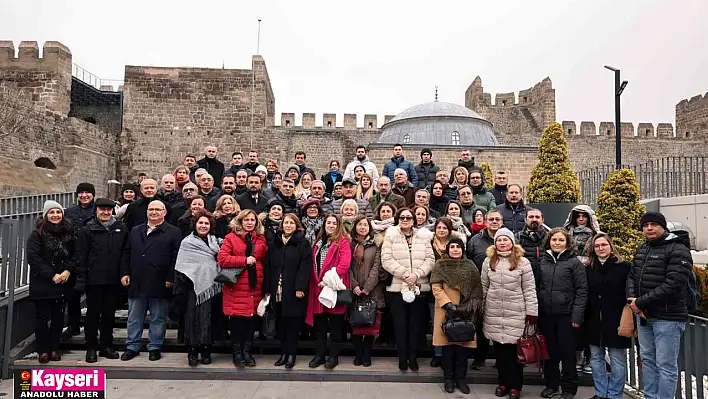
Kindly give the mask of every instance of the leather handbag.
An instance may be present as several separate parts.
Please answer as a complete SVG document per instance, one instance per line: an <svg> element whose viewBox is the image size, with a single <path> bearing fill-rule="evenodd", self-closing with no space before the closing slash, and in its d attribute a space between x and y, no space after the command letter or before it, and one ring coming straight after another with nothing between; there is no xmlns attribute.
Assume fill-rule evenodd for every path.
<svg viewBox="0 0 708 399"><path fill-rule="evenodd" d="M262 330L265 336L270 337L275 337L277 334L275 315L275 313L268 307L265 313L262 318Z"/></svg>
<svg viewBox="0 0 708 399"><path fill-rule="evenodd" d="M214 282L228 284L234 284L237 282L238 278L243 272L245 269L245 267L241 267L237 268L221 268L219 274L214 278Z"/></svg>
<svg viewBox="0 0 708 399"><path fill-rule="evenodd" d="M337 291L336 290L337 294L336 306L348 305L352 304L354 299L354 295L352 291L348 289L344 289L346 290L341 290Z"/></svg>
<svg viewBox="0 0 708 399"><path fill-rule="evenodd" d="M382 316L382 312L376 311L376 320L374 324L370 326L352 326L352 334L356 335L365 336L377 336L380 332Z"/></svg>
<svg viewBox="0 0 708 399"><path fill-rule="evenodd" d="M537 332L535 326L530 333L531 324L527 322L522 337L518 341L517 358L519 363L526 365L539 363L539 367L541 362L550 359L545 337Z"/></svg>
<svg viewBox="0 0 708 399"><path fill-rule="evenodd" d="M446 336L449 342L466 342L474 340L476 331L474 323L470 320L464 320L460 318L449 318L442 323L442 330Z"/></svg>
<svg viewBox="0 0 708 399"><path fill-rule="evenodd" d="M375 324L377 311L376 305L371 299L367 299L363 300L358 300L354 302L350 308L349 315L349 321L351 326L371 326Z"/></svg>

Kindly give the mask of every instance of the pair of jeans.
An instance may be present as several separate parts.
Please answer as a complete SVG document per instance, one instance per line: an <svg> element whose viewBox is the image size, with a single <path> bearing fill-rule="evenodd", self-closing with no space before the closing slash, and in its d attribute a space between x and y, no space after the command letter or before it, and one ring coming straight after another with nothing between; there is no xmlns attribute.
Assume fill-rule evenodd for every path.
<svg viewBox="0 0 708 399"><path fill-rule="evenodd" d="M497 364L498 380L498 385L503 386L507 389L513 389L521 391L523 384L523 377L524 367L518 360L518 346L516 343L510 344L505 344L493 341L494 350Z"/></svg>
<svg viewBox="0 0 708 399"><path fill-rule="evenodd" d="M113 341L113 330L115 322L115 315L120 293L120 286L102 285L88 286L86 292L86 300L87 310L85 320L85 337L87 349L94 350L104 350L112 347ZM99 339L99 329L100 331L100 342Z"/></svg>
<svg viewBox="0 0 708 399"><path fill-rule="evenodd" d="M434 325L434 317L436 305L435 301L428 303L430 312L430 319ZM442 355L442 347L440 346L433 346L434 352L434 356L437 357L441 357ZM434 331L435 327L433 324L433 329Z"/></svg>
<svg viewBox="0 0 708 399"><path fill-rule="evenodd" d="M673 398L675 394L678 380L678 358L681 339L685 326L685 322L650 319L638 322L638 334L642 364L642 368L644 388L644 395L646 399L656 399Z"/></svg>
<svg viewBox="0 0 708 399"><path fill-rule="evenodd" d="M590 353L591 351L590 361L596 396L603 398L616 399L622 399L627 371L627 349L619 348L608 348L592 345L590 345ZM609 354L611 369L611 373L607 375L605 355L607 351Z"/></svg>
<svg viewBox="0 0 708 399"><path fill-rule="evenodd" d="M33 300L35 307L35 345L36 349L39 354L46 353L59 350L64 320L64 313L66 305L66 298L50 298L48 299L37 299Z"/></svg>
<svg viewBox="0 0 708 399"><path fill-rule="evenodd" d="M147 347L148 351L156 350L160 350L164 342L166 327L166 319L168 311L169 303L168 299L160 298L129 298L128 303L128 315L127 328L126 349L136 352L140 352L141 339L145 320L148 310L150 313L149 336L149 342Z"/></svg>

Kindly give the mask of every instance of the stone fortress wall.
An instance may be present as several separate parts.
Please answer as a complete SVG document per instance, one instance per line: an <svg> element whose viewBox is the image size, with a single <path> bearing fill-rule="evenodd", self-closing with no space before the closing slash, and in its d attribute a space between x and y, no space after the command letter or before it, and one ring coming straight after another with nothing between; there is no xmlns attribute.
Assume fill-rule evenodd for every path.
<svg viewBox="0 0 708 399"><path fill-rule="evenodd" d="M376 144L382 125L395 116L387 114L382 122L375 114L356 115L348 112L341 121L333 114L303 113L301 126L296 126L294 113L283 113L276 119L274 93L263 56L254 56L249 69L226 69L125 66L125 84L117 89L122 93L122 120L117 119L116 108L71 105L71 52L58 42L45 42L42 58L36 42L21 42L17 56L12 42L4 41L0 43L0 81L16 89L31 93L31 120L22 134L2 138L4 150L0 183L0 196L21 195L31 192L71 190L81 180L95 181L100 191L107 180L133 181L140 171L157 178L181 163L185 154L192 153L201 158L205 145L217 145L221 160L228 164L232 151L248 152L252 147L261 153L261 161L276 159L283 170L293 162L295 151L306 151L309 165L320 173L326 172L330 159L340 159L344 165L352 159L357 145L368 145L371 157L381 168L392 152L389 145ZM549 78L517 93L500 93L493 96L485 92L478 76L464 93L465 105L492 122L501 147L472 148L477 163L489 162L494 170L506 170L517 183L526 184L536 160L538 140L543 128L556 119L555 91ZM708 98L708 94L679 102L676 108L676 129L670 124L622 123L624 163L634 164L666 156L703 155L708 145ZM576 171L595 166L614 163L614 124L564 121L571 162ZM436 163L447 170L457 163L461 146L431 146ZM54 177L46 178L47 170L34 167L41 157L57 165ZM406 158L418 163L421 145L406 145ZM363 120L363 126L357 126L357 120Z"/></svg>

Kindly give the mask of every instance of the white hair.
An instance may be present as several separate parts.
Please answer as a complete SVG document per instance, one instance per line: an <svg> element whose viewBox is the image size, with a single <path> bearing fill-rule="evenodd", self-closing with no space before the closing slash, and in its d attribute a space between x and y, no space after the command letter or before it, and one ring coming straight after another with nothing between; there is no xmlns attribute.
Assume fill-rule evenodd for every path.
<svg viewBox="0 0 708 399"><path fill-rule="evenodd" d="M408 175L405 169L399 168L397 168L396 170L395 168L394 175L399 172L399 171L403 173L407 176L408 176Z"/></svg>

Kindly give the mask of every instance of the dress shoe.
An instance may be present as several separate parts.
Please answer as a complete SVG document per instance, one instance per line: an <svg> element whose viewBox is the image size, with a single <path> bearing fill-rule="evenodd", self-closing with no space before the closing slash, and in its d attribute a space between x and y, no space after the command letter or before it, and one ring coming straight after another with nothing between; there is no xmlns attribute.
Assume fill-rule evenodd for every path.
<svg viewBox="0 0 708 399"><path fill-rule="evenodd" d="M333 370L338 364L338 356L331 356L327 358L325 364L325 368L329 370Z"/></svg>
<svg viewBox="0 0 708 399"><path fill-rule="evenodd" d="M557 395L558 391L558 389L557 388L553 388L547 387L541 391L540 396L543 398L551 398L556 395Z"/></svg>
<svg viewBox="0 0 708 399"><path fill-rule="evenodd" d="M511 389L509 393L509 399L520 399L520 391L515 389Z"/></svg>
<svg viewBox="0 0 708 399"><path fill-rule="evenodd" d="M108 359L112 359L114 360L119 358L119 356L118 352L117 352L111 348L107 348L99 351L98 356L101 357Z"/></svg>
<svg viewBox="0 0 708 399"><path fill-rule="evenodd" d="M496 388L495 392L495 396L499 397L503 397L507 396L508 392L508 390L505 386L501 385L500 385Z"/></svg>
<svg viewBox="0 0 708 399"><path fill-rule="evenodd" d="M211 353L212 347L209 345L203 345L200 350L201 356L201 364L207 365L212 363Z"/></svg>
<svg viewBox="0 0 708 399"><path fill-rule="evenodd" d="M127 361L131 360L137 356L138 356L139 352L136 352L132 350L128 349L120 356L121 361Z"/></svg>
<svg viewBox="0 0 708 399"><path fill-rule="evenodd" d="M430 362L430 367L435 368L439 368L441 365L441 358L436 356L432 358Z"/></svg>
<svg viewBox="0 0 708 399"><path fill-rule="evenodd" d="M156 361L161 359L161 354L160 350L152 350L150 351L149 352L149 361Z"/></svg>
<svg viewBox="0 0 708 399"><path fill-rule="evenodd" d="M419 371L419 365L417 361L417 359L409 359L408 362L409 367L411 371Z"/></svg>
<svg viewBox="0 0 708 399"><path fill-rule="evenodd" d="M41 364L45 364L50 362L50 354L48 353L41 353L39 356L39 363Z"/></svg>
<svg viewBox="0 0 708 399"><path fill-rule="evenodd" d="M281 354L274 364L274 366L279 367L285 365L287 356L285 354Z"/></svg>
<svg viewBox="0 0 708 399"><path fill-rule="evenodd" d="M188 364L190 367L194 367L198 366L199 362L198 352L198 348L194 346L190 346L187 348L187 352Z"/></svg>
<svg viewBox="0 0 708 399"><path fill-rule="evenodd" d="M370 367L372 364L371 357L368 357L366 356L362 359L362 363L363 367Z"/></svg>
<svg viewBox="0 0 708 399"><path fill-rule="evenodd" d="M88 349L85 356L85 362L88 363L94 363L98 361L97 351L92 349Z"/></svg>
<svg viewBox="0 0 708 399"><path fill-rule="evenodd" d="M402 371L407 371L408 369L408 364L407 360L399 360L399 370Z"/></svg>
<svg viewBox="0 0 708 399"><path fill-rule="evenodd" d="M324 365L326 362L325 358L322 356L315 356L309 363L309 368L316 368L320 366L320 365Z"/></svg>
<svg viewBox="0 0 708 399"><path fill-rule="evenodd" d="M51 355L50 360L53 361L61 361L62 357L61 358L61 353L58 351L54 351L50 353L52 354Z"/></svg>
<svg viewBox="0 0 708 399"><path fill-rule="evenodd" d="M470 366L470 369L478 371L484 369L485 365L484 361L479 361L475 360L475 362L474 360Z"/></svg>
<svg viewBox="0 0 708 399"><path fill-rule="evenodd" d="M70 327L67 328L67 329L62 332L61 337L63 339L69 339L74 336L76 336L80 334L80 329L74 329Z"/></svg>
<svg viewBox="0 0 708 399"><path fill-rule="evenodd" d="M444 390L448 393L453 393L455 388L455 386L454 381L450 379L446 379L445 381L444 379Z"/></svg>
<svg viewBox="0 0 708 399"><path fill-rule="evenodd" d="M363 363L361 358L356 356L355 357L353 361L353 365L356 366L361 366Z"/></svg>
<svg viewBox="0 0 708 399"><path fill-rule="evenodd" d="M469 386L464 379L459 379L455 381L455 383L456 387L464 394L470 394L471 391Z"/></svg>
<svg viewBox="0 0 708 399"><path fill-rule="evenodd" d="M296 356L294 355L288 355L286 359L285 366L286 369L291 369L294 367L296 360Z"/></svg>

